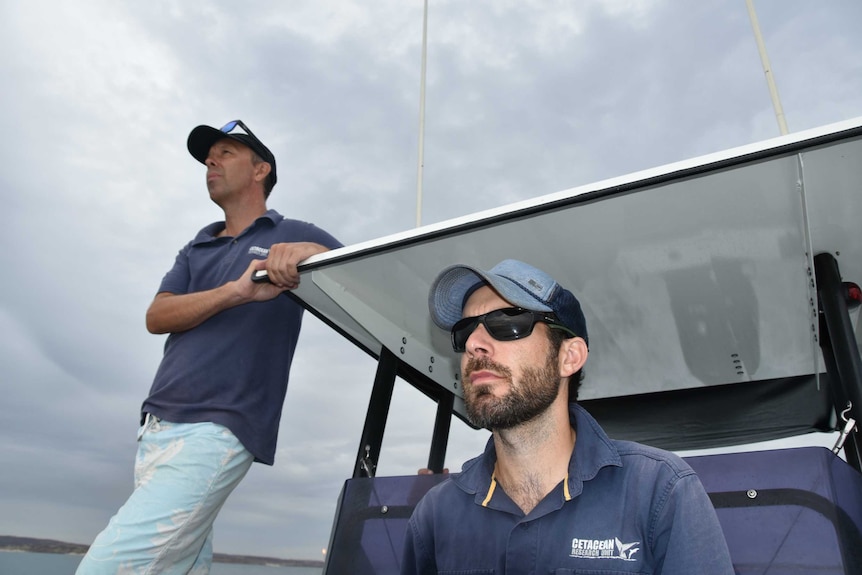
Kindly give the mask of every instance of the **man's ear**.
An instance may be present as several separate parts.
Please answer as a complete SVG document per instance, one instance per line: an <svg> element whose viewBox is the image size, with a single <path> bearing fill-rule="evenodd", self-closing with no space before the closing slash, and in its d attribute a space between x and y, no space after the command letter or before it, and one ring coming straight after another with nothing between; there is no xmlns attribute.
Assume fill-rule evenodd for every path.
<svg viewBox="0 0 862 575"><path fill-rule="evenodd" d="M588 348L584 339L580 337L574 337L563 340L560 347L559 356L560 377L569 377L576 373L582 368L586 361L588 356Z"/></svg>
<svg viewBox="0 0 862 575"><path fill-rule="evenodd" d="M255 166L255 181L263 181L268 175L271 171L271 166L268 162L260 161Z"/></svg>

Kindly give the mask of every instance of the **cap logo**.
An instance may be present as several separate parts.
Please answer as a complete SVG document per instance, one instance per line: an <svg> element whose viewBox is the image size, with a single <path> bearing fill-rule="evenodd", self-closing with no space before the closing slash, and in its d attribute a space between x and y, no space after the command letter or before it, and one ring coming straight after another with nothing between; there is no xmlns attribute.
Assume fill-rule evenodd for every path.
<svg viewBox="0 0 862 575"><path fill-rule="evenodd" d="M533 279L528 280L528 284L538 291L540 291L540 292L544 289L542 285L535 280Z"/></svg>

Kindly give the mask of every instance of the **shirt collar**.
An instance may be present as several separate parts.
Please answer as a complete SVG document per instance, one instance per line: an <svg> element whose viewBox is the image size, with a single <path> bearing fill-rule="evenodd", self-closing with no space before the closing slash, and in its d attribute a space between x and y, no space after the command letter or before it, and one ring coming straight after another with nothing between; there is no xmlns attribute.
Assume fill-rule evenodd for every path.
<svg viewBox="0 0 862 575"><path fill-rule="evenodd" d="M564 494L568 491L567 500L577 496L582 492L584 482L593 479L603 467L611 465L616 466L622 465L620 456L613 442L602 429L594 418L580 405L574 403L569 405L570 413L570 422L577 433L575 448L569 462L568 481L564 489ZM482 455L468 461L463 465L461 473L453 477L453 481L464 491L476 495L475 502L480 505L489 500L495 486L492 480L496 461L493 435L488 441Z"/></svg>
<svg viewBox="0 0 862 575"><path fill-rule="evenodd" d="M225 221L218 221L210 224L201 229L192 241L192 245L197 245L216 241L222 239L216 235L225 229ZM240 235L240 236L246 233L247 230L251 229L263 221L267 220L271 222L274 227L283 217L273 209L269 209L264 214L260 216L245 230Z"/></svg>
<svg viewBox="0 0 862 575"><path fill-rule="evenodd" d="M579 495L583 488L583 483L594 478L603 467L610 466L622 467L622 462L617 448L598 423L584 408L577 404L570 404L570 419L577 433L574 453L569 464L569 488L573 497Z"/></svg>

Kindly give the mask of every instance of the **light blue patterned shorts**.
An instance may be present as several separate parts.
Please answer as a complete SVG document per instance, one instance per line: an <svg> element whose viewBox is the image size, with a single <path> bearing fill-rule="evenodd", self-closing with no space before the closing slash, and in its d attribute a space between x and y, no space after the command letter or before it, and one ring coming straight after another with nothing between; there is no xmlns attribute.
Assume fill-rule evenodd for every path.
<svg viewBox="0 0 862 575"><path fill-rule="evenodd" d="M226 427L211 423L177 424L164 421L148 415L139 432L139 444L135 468L135 489L130 497L95 540L79 565L76 575L101 575L208 574L212 561L212 528L214 520L228 496L244 477L253 462L253 457Z"/></svg>

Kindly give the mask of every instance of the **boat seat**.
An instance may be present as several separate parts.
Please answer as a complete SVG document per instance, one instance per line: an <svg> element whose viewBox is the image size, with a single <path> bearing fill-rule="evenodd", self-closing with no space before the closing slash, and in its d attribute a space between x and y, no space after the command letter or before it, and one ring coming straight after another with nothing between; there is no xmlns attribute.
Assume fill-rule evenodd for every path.
<svg viewBox="0 0 862 575"><path fill-rule="evenodd" d="M740 575L768 573L772 575L807 573L845 575L862 574L862 476L829 450L820 446L790 449L690 457L686 459L699 475L715 507L729 546L736 571ZM395 477L357 478L346 481L339 500L324 572L328 574L377 575L398 574L407 522L417 502L432 487L445 479L446 475L414 475Z"/></svg>
<svg viewBox="0 0 862 575"><path fill-rule="evenodd" d="M787 449L690 457L685 459L698 474L714 505L729 547L736 572L741 575L768 573L772 575L806 573L838 575L862 573L862 475L825 447L802 447Z"/></svg>
<svg viewBox="0 0 862 575"><path fill-rule="evenodd" d="M437 474L348 479L340 495L328 550L324 573L331 575L345 574L358 575L369 575L398 574L408 520L415 506L425 493L435 485L446 479L448 475Z"/></svg>

